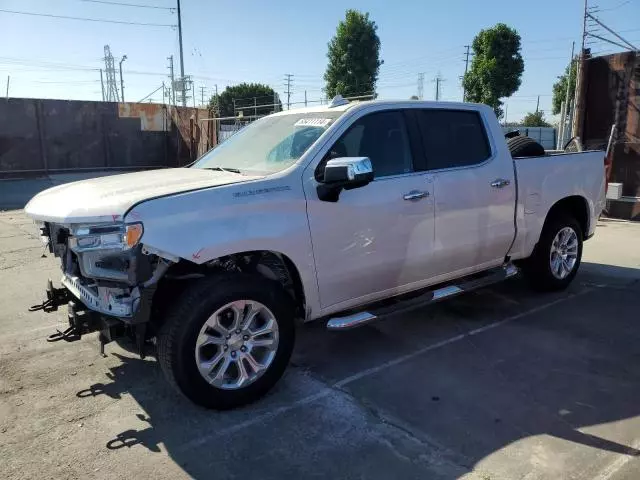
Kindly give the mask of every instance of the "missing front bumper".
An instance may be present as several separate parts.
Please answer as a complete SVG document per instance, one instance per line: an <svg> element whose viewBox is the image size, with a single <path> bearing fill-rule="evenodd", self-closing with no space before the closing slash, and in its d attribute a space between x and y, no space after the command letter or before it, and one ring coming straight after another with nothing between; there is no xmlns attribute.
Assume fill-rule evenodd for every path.
<svg viewBox="0 0 640 480"><path fill-rule="evenodd" d="M93 305L104 310L104 303L95 303L95 295L88 289L71 277L64 276L63 281L64 288L53 288L52 281L48 280L46 293L47 298L42 304L31 307L30 311L42 310L49 313L56 311L63 305L67 305L69 327L63 331L58 330L48 337L47 341L52 342L63 340L69 342L80 340L83 335L99 331L100 352L104 355L104 346L114 340L127 335L134 339L141 358L145 357L145 342L147 338L147 323L150 319L150 311L151 301L155 292L155 287L147 288L143 290L137 301L137 310L128 317L115 317L112 313L106 314L88 305L87 301L94 301Z"/></svg>
<svg viewBox="0 0 640 480"><path fill-rule="evenodd" d="M128 318L133 317L138 305L139 296L133 295L126 295L119 289L114 289L105 287L89 286L84 285L79 277L64 275L61 282L72 294L89 308L97 312L107 315L122 318Z"/></svg>

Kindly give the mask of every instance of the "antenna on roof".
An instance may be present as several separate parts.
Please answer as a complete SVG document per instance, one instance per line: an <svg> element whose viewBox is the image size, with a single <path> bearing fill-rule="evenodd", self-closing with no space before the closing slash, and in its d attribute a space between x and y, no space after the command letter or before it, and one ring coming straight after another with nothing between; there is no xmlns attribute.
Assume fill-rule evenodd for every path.
<svg viewBox="0 0 640 480"><path fill-rule="evenodd" d="M338 94L339 95L334 96L329 105L329 108L331 108L347 104L349 103L349 101Z"/></svg>

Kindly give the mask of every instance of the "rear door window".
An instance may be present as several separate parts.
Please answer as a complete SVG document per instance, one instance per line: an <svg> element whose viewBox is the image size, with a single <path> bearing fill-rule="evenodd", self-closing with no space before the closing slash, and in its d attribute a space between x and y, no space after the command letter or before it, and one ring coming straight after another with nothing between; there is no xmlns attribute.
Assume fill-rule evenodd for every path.
<svg viewBox="0 0 640 480"><path fill-rule="evenodd" d="M484 124L478 112L458 110L427 109L429 110L421 110L418 116L427 170L434 170L471 166L479 164L489 159L491 155L491 150Z"/></svg>

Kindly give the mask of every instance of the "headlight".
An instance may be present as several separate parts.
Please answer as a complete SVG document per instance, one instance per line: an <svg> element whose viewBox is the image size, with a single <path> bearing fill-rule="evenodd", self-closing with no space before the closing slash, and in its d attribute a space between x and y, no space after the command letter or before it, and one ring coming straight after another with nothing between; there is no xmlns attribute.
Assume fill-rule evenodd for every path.
<svg viewBox="0 0 640 480"><path fill-rule="evenodd" d="M69 241L70 248L76 252L80 252L96 250L127 250L137 245L143 234L143 225L140 223L131 223L133 224L109 225L79 226L71 229L72 236Z"/></svg>

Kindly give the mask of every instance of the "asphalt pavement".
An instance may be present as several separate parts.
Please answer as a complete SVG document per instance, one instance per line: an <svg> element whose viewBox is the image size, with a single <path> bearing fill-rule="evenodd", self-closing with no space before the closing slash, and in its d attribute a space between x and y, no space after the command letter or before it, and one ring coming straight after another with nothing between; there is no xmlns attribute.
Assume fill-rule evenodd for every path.
<svg viewBox="0 0 640 480"><path fill-rule="evenodd" d="M328 332L320 322L300 327L291 366L274 391L259 403L231 412L208 411L191 404L167 385L154 358L141 359L113 344L107 345L106 358L100 357L95 333L73 343L46 343L46 336L66 324L65 311L27 313L28 306L41 302L47 277L59 278L58 262L50 255L45 255L33 226L20 210L0 213L0 467L0 479L238 478L495 479L563 479L628 480L640 477L640 223L601 221L595 238L586 243L581 272L567 291L555 294L534 294L520 278L348 332Z"/></svg>

